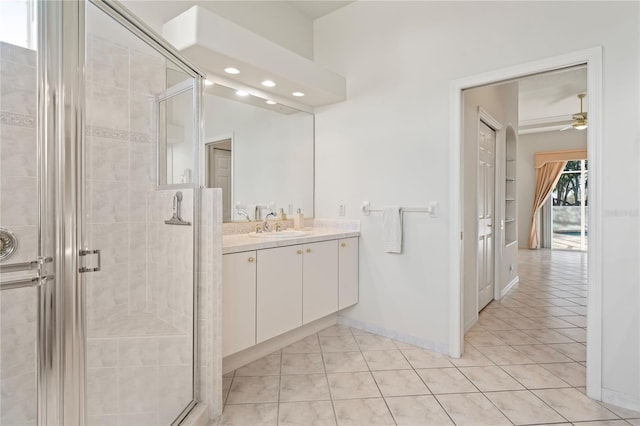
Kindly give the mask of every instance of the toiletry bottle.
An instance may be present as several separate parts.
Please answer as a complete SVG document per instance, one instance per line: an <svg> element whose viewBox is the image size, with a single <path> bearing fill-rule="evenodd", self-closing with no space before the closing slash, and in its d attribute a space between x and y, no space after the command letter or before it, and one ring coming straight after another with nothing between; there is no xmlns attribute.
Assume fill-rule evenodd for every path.
<svg viewBox="0 0 640 426"><path fill-rule="evenodd" d="M283 208L280 208L280 220L287 220L287 216Z"/></svg>
<svg viewBox="0 0 640 426"><path fill-rule="evenodd" d="M297 213L294 216L294 228L296 229L300 229L304 228L305 224L304 223L304 216L301 210L302 209L297 209Z"/></svg>

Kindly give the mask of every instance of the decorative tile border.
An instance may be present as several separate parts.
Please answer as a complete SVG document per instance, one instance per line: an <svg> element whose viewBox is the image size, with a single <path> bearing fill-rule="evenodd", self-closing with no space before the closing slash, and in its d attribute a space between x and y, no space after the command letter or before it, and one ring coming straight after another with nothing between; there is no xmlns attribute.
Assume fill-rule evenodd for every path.
<svg viewBox="0 0 640 426"><path fill-rule="evenodd" d="M106 138L128 141L129 139L129 133L128 131L92 126L87 126L85 132L85 136L90 136Z"/></svg>
<svg viewBox="0 0 640 426"><path fill-rule="evenodd" d="M0 111L0 124L22 127L31 128L36 128L37 123L37 119L35 116L31 116L2 111Z"/></svg>
<svg viewBox="0 0 640 426"><path fill-rule="evenodd" d="M153 138L152 136L148 134L135 132L131 132L130 135L130 139L132 142L149 143L153 142Z"/></svg>

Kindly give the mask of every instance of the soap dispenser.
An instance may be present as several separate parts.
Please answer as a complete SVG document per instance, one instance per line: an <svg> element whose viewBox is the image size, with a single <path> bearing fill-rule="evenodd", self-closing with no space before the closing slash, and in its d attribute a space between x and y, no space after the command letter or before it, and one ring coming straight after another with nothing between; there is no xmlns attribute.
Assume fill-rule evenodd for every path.
<svg viewBox="0 0 640 426"><path fill-rule="evenodd" d="M305 225L304 220L304 216L300 208L299 209L298 207L297 212L294 216L294 229L300 229L304 228Z"/></svg>

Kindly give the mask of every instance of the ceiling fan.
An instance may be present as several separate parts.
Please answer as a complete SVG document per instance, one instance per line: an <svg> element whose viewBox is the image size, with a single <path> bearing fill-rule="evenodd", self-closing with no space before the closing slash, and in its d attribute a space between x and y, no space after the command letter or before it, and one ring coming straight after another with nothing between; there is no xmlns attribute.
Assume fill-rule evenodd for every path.
<svg viewBox="0 0 640 426"><path fill-rule="evenodd" d="M576 95L580 101L580 112L572 115L573 122L569 125L560 130L563 131L572 128L578 130L583 130L588 127L587 118L587 112L583 112L583 100L586 95L585 93Z"/></svg>

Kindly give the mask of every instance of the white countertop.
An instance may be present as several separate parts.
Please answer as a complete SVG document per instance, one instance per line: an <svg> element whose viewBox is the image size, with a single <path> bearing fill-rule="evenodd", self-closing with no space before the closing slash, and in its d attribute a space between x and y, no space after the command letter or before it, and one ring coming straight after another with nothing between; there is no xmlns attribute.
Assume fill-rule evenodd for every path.
<svg viewBox="0 0 640 426"><path fill-rule="evenodd" d="M322 228L305 228L301 230L308 233L306 235L280 239L273 239L250 237L245 233L239 234L223 235L223 254L227 254L241 252L272 248L323 241L354 237L359 237L361 233L357 230L332 228L320 227Z"/></svg>

